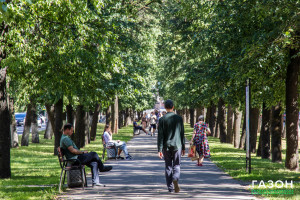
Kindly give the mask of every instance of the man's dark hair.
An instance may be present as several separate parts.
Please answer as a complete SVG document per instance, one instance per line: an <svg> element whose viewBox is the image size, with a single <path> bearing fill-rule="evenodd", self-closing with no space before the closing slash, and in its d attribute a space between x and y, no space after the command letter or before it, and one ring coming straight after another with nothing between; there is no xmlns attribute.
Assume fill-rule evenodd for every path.
<svg viewBox="0 0 300 200"><path fill-rule="evenodd" d="M164 104L165 104L165 108L168 109L172 109L174 105L172 100L168 99L169 100L166 100Z"/></svg>
<svg viewBox="0 0 300 200"><path fill-rule="evenodd" d="M74 126L70 123L68 123L63 126L63 131L68 130L69 130Z"/></svg>

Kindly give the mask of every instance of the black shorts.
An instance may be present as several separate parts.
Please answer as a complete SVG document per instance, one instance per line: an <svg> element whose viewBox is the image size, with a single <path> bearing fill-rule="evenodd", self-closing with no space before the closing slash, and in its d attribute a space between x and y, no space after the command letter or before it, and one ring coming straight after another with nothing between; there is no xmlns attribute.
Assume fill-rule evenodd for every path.
<svg viewBox="0 0 300 200"><path fill-rule="evenodd" d="M151 128L156 129L156 124L151 124Z"/></svg>

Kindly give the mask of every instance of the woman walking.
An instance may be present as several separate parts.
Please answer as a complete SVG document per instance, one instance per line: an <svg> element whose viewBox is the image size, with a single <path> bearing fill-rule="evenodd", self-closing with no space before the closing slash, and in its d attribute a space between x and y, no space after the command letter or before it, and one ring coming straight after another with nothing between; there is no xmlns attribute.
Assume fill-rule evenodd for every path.
<svg viewBox="0 0 300 200"><path fill-rule="evenodd" d="M202 115L200 115L198 119L198 121L194 126L194 130L193 135L191 140L191 144L193 144L196 146L196 150L199 155L197 166L203 166L203 159L205 158L209 158L210 156L210 152L207 138L207 134L210 135L210 130L208 126L209 125L204 122L204 116Z"/></svg>

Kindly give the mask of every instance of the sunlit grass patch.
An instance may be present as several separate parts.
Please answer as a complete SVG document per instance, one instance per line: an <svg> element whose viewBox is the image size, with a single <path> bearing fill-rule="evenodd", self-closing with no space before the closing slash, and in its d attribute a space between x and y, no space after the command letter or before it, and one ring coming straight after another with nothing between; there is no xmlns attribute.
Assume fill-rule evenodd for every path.
<svg viewBox="0 0 300 200"><path fill-rule="evenodd" d="M231 176L236 179L241 180L246 182L250 185L253 180L264 180L266 183L269 179L275 182L278 180L285 181L293 181L293 194L267 194L261 195L268 198L295 199L300 199L300 173L298 172L290 171L285 168L285 141L283 138L282 144L283 150L282 155L283 159L282 163L274 163L267 159L262 159L255 154L251 153L251 175L246 170L246 152L242 149L238 149L234 148L232 144L220 143L219 138L209 136L208 140L211 152L211 159L218 167ZM192 128L187 124L185 126L186 136L190 141L192 134L190 133ZM277 188L273 188L274 191Z"/></svg>
<svg viewBox="0 0 300 200"><path fill-rule="evenodd" d="M0 179L0 199L15 200L33 200L54 199L58 192L58 186L61 169L59 165L58 158L54 154L54 139L47 140L43 138L44 130L40 134L40 143L36 144L31 143L31 138L30 141L29 146L21 146L18 148L11 149L11 171L12 175L10 179ZM101 136L104 128L104 124L98 124L96 139L82 149L90 151L94 151L98 153L100 157L102 156L103 148ZM132 138L132 125L119 130L119 134L114 134L113 139L118 140L127 141ZM21 135L19 135L19 141L21 141Z"/></svg>

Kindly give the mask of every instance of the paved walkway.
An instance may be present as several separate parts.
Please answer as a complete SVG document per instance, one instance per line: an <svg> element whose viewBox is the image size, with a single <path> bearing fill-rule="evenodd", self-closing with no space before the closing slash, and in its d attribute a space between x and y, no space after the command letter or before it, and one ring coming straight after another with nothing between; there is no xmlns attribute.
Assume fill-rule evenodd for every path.
<svg viewBox="0 0 300 200"><path fill-rule="evenodd" d="M134 160L127 161L125 160L110 160L104 164L113 166L112 171L99 174L101 182L107 186L103 188L91 188L91 174L88 175L88 183L89 187L84 190L77 188L69 189L58 199L138 199L142 200L151 199L209 199L256 199L245 189L249 186L233 179L228 175L224 173L214 164L208 160L204 160L204 166L200 167L196 166L196 161L192 162L186 155L182 158L181 173L181 177L179 182L181 189L180 193L173 193L169 194L166 187L164 173L164 161L157 158L156 137L152 137L142 134L135 137L127 143L130 154L134 157Z"/></svg>

